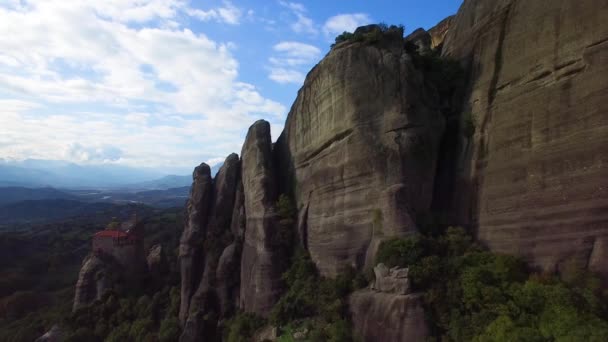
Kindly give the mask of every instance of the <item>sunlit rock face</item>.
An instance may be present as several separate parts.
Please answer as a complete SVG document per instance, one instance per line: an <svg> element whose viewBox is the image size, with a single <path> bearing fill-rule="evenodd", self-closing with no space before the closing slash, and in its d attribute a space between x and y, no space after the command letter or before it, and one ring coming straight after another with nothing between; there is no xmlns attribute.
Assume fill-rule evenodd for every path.
<svg viewBox="0 0 608 342"><path fill-rule="evenodd" d="M455 220L476 226L478 238L496 252L513 253L524 256L535 265L547 271L559 270L565 261L572 259L583 266L608 274L608 263L605 258L605 242L608 237L608 81L608 3L602 0L528 1L504 0L498 1L466 0L450 27L444 42L443 55L461 60L469 68L470 86L464 103L465 111L474 118L477 130L471 139L462 139L458 166L455 170L456 186L451 195Z"/></svg>
<svg viewBox="0 0 608 342"><path fill-rule="evenodd" d="M309 73L288 116L285 128L275 147L283 191L294 193L299 211L298 226L300 237L322 275L334 276L349 267L360 269L372 265L373 257L380 241L390 236L402 236L416 231L415 217L428 211L432 197L435 169L440 140L444 130L444 118L436 107L439 102L434 91L426 87L423 75L415 69L409 55L405 52L402 39L384 39L376 44L355 43L349 42L339 44Z"/></svg>

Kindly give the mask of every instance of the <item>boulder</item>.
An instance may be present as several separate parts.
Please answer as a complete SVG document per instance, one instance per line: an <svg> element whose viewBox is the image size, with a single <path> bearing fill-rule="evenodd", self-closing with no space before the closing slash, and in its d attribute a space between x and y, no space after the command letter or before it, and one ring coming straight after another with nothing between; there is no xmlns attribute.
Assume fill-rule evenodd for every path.
<svg viewBox="0 0 608 342"><path fill-rule="evenodd" d="M494 1L470 0L464 2L453 21L444 42L443 56L459 60L467 66L470 82L464 101L463 121L470 117L475 124L475 134L470 137L463 133L459 142L459 153L455 153L454 190L441 195L451 199L451 221L474 226L479 240L495 252L521 255L542 271L553 272L564 260L575 258L582 264L606 272L608 261L588 260L594 254L595 242L608 238L608 104L608 2L601 0L528 1L506 0Z"/></svg>
<svg viewBox="0 0 608 342"><path fill-rule="evenodd" d="M408 268L403 268L395 267L390 269L380 262L374 269L375 279L372 285L372 289L379 292L390 293L394 294L405 295L410 293L410 284L408 276Z"/></svg>
<svg viewBox="0 0 608 342"><path fill-rule="evenodd" d="M370 342L425 342L429 336L429 331L423 306L423 294L402 295L377 292L370 290L361 290L352 294L349 299L349 308L356 337L360 337L363 341Z"/></svg>
<svg viewBox="0 0 608 342"><path fill-rule="evenodd" d="M266 326L256 332L252 340L255 342L266 342L277 341L278 339L278 331L277 327L271 326Z"/></svg>
<svg viewBox="0 0 608 342"><path fill-rule="evenodd" d="M438 152L446 121L438 108L439 101L437 93L427 86L423 73L417 70L405 49L402 39L388 39L377 44L355 43L337 46L309 73L289 113L284 130L275 146L283 192L293 193L299 211L297 228L322 276L334 276L349 268L373 267L373 255L381 240L396 236L402 236L416 232L415 217L428 213L431 205ZM372 28L360 28L361 33Z"/></svg>
<svg viewBox="0 0 608 342"><path fill-rule="evenodd" d="M286 258L279 249L274 248L279 225L278 218L274 206L277 200L277 186L272 161L272 144L270 132L270 126L268 122L261 120L253 124L249 129L242 151L242 180L244 192L244 205L246 216L246 227L242 254L241 271L240 307L245 311L267 316L273 306L280 296L281 286L281 276L284 270L279 264Z"/></svg>
<svg viewBox="0 0 608 342"><path fill-rule="evenodd" d="M205 235L213 198L213 185L211 175L211 171L208 165L203 163L194 169L193 176L193 181L187 206L187 219L185 227L180 240L179 254L181 281L181 299L179 316L180 322L185 323L188 315L190 302L191 298L198 286L203 268L201 254L202 243Z"/></svg>

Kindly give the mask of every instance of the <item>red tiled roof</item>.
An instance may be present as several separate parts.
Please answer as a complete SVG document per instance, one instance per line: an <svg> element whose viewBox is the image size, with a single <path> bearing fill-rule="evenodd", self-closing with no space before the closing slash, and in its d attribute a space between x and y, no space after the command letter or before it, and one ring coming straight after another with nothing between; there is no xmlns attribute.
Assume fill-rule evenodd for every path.
<svg viewBox="0 0 608 342"><path fill-rule="evenodd" d="M121 237L125 237L129 236L123 231L115 230L102 230L104 231L100 231L94 234L94 237L107 237L116 238Z"/></svg>

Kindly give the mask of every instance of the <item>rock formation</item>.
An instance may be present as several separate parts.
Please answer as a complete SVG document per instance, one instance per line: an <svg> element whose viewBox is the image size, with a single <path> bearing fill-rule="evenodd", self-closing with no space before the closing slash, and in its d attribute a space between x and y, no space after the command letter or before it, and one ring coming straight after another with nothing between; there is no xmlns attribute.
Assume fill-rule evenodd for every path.
<svg viewBox="0 0 608 342"><path fill-rule="evenodd" d="M408 269L396 267L390 269L380 262L374 269L375 280L374 281L371 288L377 291L387 293L392 293L402 295L410 294L410 284L408 276Z"/></svg>
<svg viewBox="0 0 608 342"><path fill-rule="evenodd" d="M371 290L362 290L352 294L349 300L349 306L354 329L357 334L362 337L364 341L388 341L419 342L427 341L429 333L427 326L422 294L399 295L388 293L375 292Z"/></svg>
<svg viewBox="0 0 608 342"><path fill-rule="evenodd" d="M59 342L63 341L63 335L58 325L53 325L51 329L43 335L35 340L35 342Z"/></svg>
<svg viewBox="0 0 608 342"><path fill-rule="evenodd" d="M162 245L158 244L151 248L146 259L148 267L149 272L152 274L157 274L161 273L165 270L166 266L166 258L163 250Z"/></svg>
<svg viewBox="0 0 608 342"><path fill-rule="evenodd" d="M180 341L198 341L203 336L211 341L217 333L217 320L208 319L209 316L219 317L223 312L227 311L231 303L223 302L224 309L220 302L220 290L225 299L225 293L233 286L234 273L219 280L216 276L223 252L233 239L231 231L231 224L240 171L240 161L238 155L232 153L225 161L212 184L213 196L209 204L211 209L207 227L200 230L206 232L201 245L204 263L203 272L195 292L190 301L183 334ZM232 260L223 260L223 267ZM235 274L237 270L232 270Z"/></svg>
<svg viewBox="0 0 608 342"><path fill-rule="evenodd" d="M449 16L440 22L432 28L428 30L428 32L431 38L431 48L434 49L441 47L448 32L453 22L455 16Z"/></svg>
<svg viewBox="0 0 608 342"><path fill-rule="evenodd" d="M293 191L300 213L298 222L301 238L323 275L334 276L349 267L360 268L371 265L378 243L386 237L400 236L417 231L414 218L429 211L432 197L437 154L444 127L444 118L439 110L437 94L426 87L424 75L415 68L410 57L405 51L402 37L394 39L384 39L377 44L353 43L337 45L308 75L288 116L284 130L277 143L283 187Z"/></svg>
<svg viewBox="0 0 608 342"><path fill-rule="evenodd" d="M279 266L286 258L274 245L278 231L279 219L274 207L277 200L277 180L275 176L273 166L272 145L269 122L259 121L250 126L242 151L242 178L244 194L244 207L246 215L246 226L242 253L241 276L240 307L248 312L253 312L263 315L267 315L280 296L281 284L281 276L284 270Z"/></svg>
<svg viewBox="0 0 608 342"><path fill-rule="evenodd" d="M85 258L81 267L75 289L75 294L73 306L74 311L95 301L101 299L102 295L109 289L111 289L123 272L123 268L114 260L110 257L102 255L97 255L92 253Z"/></svg>
<svg viewBox="0 0 608 342"><path fill-rule="evenodd" d="M440 196L451 197L452 205L445 209L453 214L452 222L469 223L476 228L478 238L496 252L523 255L535 265L546 271L558 270L561 263L570 258L578 259L580 264L608 275L608 262L597 257L605 254L605 242L608 237L608 104L608 2L595 0L544 1L540 0L503 0L499 1L467 0L461 7L446 36L443 51L444 56L458 59L468 67L470 83L464 103L464 118L470 117L475 124L475 134L470 139L462 137L459 142L460 150L452 172L455 179L453 191L446 191Z"/></svg>
<svg viewBox="0 0 608 342"><path fill-rule="evenodd" d="M206 229L212 202L212 186L211 171L208 165L203 163L194 170L191 191L187 206L187 220L185 228L180 240L179 254L181 279L181 300L179 316L181 322L184 323L188 315L190 302L192 296L196 290L203 270L203 262L201 256L202 244Z"/></svg>
<svg viewBox="0 0 608 342"><path fill-rule="evenodd" d="M545 271L559 270L564 261L571 258L590 269L608 275L608 170L608 120L606 96L608 92L608 3L594 0L552 2L537 0L466 0L455 17L450 17L428 31L419 30L405 40L388 34L373 41L354 39L336 44L324 59L310 71L288 115L284 130L273 146L268 122L258 121L249 130L240 157L230 156L214 182L205 164L195 170L187 222L180 248L182 283L180 318L184 326L183 342L197 340L237 307L266 317L282 291L281 277L288 255L276 206L280 193L294 199L297 209L296 231L300 245L307 250L322 275L332 277L351 267L358 270L371 268L379 245L384 239L417 233L419 218L437 212L452 224L471 226L481 241L497 252L520 254ZM348 299L355 328L368 341L423 341L428 335L421 294L411 294L406 269L388 269L378 265L374 288L356 292ZM436 72L420 65L436 63L436 51L461 63L466 73L461 91L446 92ZM356 30L360 34L374 33L379 27L367 26ZM420 53L436 50L422 57L411 52L412 42Z"/></svg>

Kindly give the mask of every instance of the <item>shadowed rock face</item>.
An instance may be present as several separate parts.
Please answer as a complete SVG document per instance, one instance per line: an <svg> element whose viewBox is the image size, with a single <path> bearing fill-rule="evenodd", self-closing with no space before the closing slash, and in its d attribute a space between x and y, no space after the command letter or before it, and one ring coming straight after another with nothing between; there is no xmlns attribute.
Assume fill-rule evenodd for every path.
<svg viewBox="0 0 608 342"><path fill-rule="evenodd" d="M123 273L124 269L111 257L93 254L89 254L83 261L75 288L75 293L73 307L73 311L90 304L94 301L100 299L105 292L113 287L113 278Z"/></svg>
<svg viewBox="0 0 608 342"><path fill-rule="evenodd" d="M231 222L240 171L240 161L238 155L232 154L226 158L213 183L213 202L209 221L203 243L203 249L204 271L197 288L190 301L189 310L183 334L180 341L184 342L191 341L198 341L204 337L212 340L217 333L215 321L205 323L205 316L212 314L219 318L222 311L220 306L218 290L233 284L223 284L222 281L230 281L236 277L217 279L216 274L220 257L224 248L229 244L231 239Z"/></svg>
<svg viewBox="0 0 608 342"><path fill-rule="evenodd" d="M374 45L355 43L338 45L309 73L288 116L285 129L276 146L284 187L294 192L299 212L298 225L301 237L313 260L323 275L334 276L347 267L360 268L371 263L379 242L387 237L404 235L416 231L414 220L416 215L425 213L430 207L439 141L444 129L444 119L435 106L438 102L434 91L425 88L423 75L414 68L401 39L394 41L383 41Z"/></svg>
<svg viewBox="0 0 608 342"><path fill-rule="evenodd" d="M429 334L423 304L423 298L422 294L401 295L363 290L352 294L349 300L349 306L354 330L364 341L409 342L422 342L427 340Z"/></svg>
<svg viewBox="0 0 608 342"><path fill-rule="evenodd" d="M278 227L278 217L274 208L277 198L277 180L274 175L272 163L272 146L269 123L265 121L259 121L250 127L242 151L242 178L244 194L244 207L246 215L246 227L242 254L241 275L240 307L247 312L254 312L261 315L267 315L274 304L280 296L282 270L278 266L283 257L273 246Z"/></svg>
<svg viewBox="0 0 608 342"><path fill-rule="evenodd" d="M493 1L469 0L464 2L448 32L443 50L444 55L462 60L470 69L470 88L464 104L465 113L471 113L476 123L476 133L472 139L462 139L460 163L455 173L457 178L453 210L457 221L478 226L478 238L496 252L524 255L533 264L547 271L558 270L563 261L573 258L597 271L608 274L608 262L599 257L606 254L605 242L608 237L608 55L608 2L602 0L526 1L507 0Z"/></svg>
<svg viewBox="0 0 608 342"><path fill-rule="evenodd" d="M203 261L201 257L201 251L203 239L205 235L213 198L213 186L211 176L211 172L209 166L203 163L194 170L193 175L193 182L190 195L187 206L187 220L185 228L180 240L179 255L181 279L181 300L179 318L183 324L188 316L190 300L197 288L200 277L203 270Z"/></svg>

